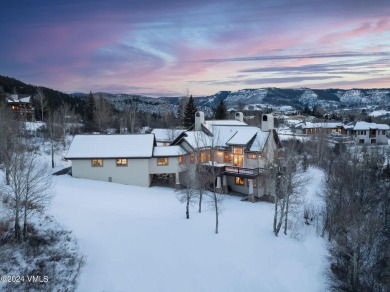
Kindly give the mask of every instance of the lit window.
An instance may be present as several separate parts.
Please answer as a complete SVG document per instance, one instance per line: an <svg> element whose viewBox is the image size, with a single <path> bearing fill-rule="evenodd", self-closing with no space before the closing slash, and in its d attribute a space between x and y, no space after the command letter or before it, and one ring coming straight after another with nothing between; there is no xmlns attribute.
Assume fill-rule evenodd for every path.
<svg viewBox="0 0 390 292"><path fill-rule="evenodd" d="M238 177L236 177L235 180L235 184L238 185L244 185L244 178Z"/></svg>
<svg viewBox="0 0 390 292"><path fill-rule="evenodd" d="M225 152L224 157L224 162L231 163L232 163L232 156L229 152Z"/></svg>
<svg viewBox="0 0 390 292"><path fill-rule="evenodd" d="M157 165L160 166L168 165L168 158L166 157L161 157L163 158L158 158L157 161Z"/></svg>
<svg viewBox="0 0 390 292"><path fill-rule="evenodd" d="M116 166L120 166L119 167L123 166L127 166L127 159L117 159L116 162Z"/></svg>
<svg viewBox="0 0 390 292"><path fill-rule="evenodd" d="M256 159L257 157L257 155L255 154L247 154L247 158L250 159Z"/></svg>
<svg viewBox="0 0 390 292"><path fill-rule="evenodd" d="M103 160L101 159L92 159L91 162L92 167L102 167L103 165Z"/></svg>
<svg viewBox="0 0 390 292"><path fill-rule="evenodd" d="M190 156L190 162L193 163L195 162L195 156L196 155L192 154Z"/></svg>
<svg viewBox="0 0 390 292"><path fill-rule="evenodd" d="M180 155L182 156L179 156L179 164L184 164L185 163L185 159L184 155Z"/></svg>
<svg viewBox="0 0 390 292"><path fill-rule="evenodd" d="M241 148L233 148L233 153L238 155L242 155L243 153L243 149Z"/></svg>
<svg viewBox="0 0 390 292"><path fill-rule="evenodd" d="M201 163L207 162L206 161L206 154L207 153L204 152L200 153L200 159Z"/></svg>

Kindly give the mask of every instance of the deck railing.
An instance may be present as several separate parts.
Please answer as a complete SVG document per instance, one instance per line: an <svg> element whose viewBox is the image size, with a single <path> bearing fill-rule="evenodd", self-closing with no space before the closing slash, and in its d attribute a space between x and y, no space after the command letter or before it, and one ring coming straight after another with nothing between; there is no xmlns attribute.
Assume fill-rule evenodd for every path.
<svg viewBox="0 0 390 292"><path fill-rule="evenodd" d="M233 166L225 166L224 172L229 173L231 173L239 175L254 176L258 176L260 172L260 169L258 168L252 168L254 169L249 168L245 168Z"/></svg>

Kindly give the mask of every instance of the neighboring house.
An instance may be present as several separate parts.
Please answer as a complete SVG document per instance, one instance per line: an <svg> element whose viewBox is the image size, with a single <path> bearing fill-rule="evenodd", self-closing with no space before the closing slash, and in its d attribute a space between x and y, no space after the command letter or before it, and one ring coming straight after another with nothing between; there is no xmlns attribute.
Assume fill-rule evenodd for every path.
<svg viewBox="0 0 390 292"><path fill-rule="evenodd" d="M186 152L179 147L157 147L155 139L153 134L134 134L132 135L76 135L73 140L68 152L65 158L72 160L72 176L80 178L92 179L146 187L150 186L154 177L163 174L170 176L179 185L179 173L181 169L179 166L179 160Z"/></svg>
<svg viewBox="0 0 390 292"><path fill-rule="evenodd" d="M31 96L29 95L13 94L8 96L7 95L6 101L7 99L7 104L12 110L20 115L22 119L32 121L34 120L34 109Z"/></svg>
<svg viewBox="0 0 390 292"><path fill-rule="evenodd" d="M296 134L304 134L308 135L319 134L330 134L332 135L336 133L348 136L353 138L356 143L363 144L388 144L388 139L386 134L389 129L389 126L385 124L380 124L364 122L359 122L346 124L342 123L319 123L303 122L295 125L294 129Z"/></svg>
<svg viewBox="0 0 390 292"><path fill-rule="evenodd" d="M344 130L343 125L341 122L336 122L330 123L326 122L322 123L302 122L297 124L296 124L294 128L296 134L304 134L308 135L319 134L326 134L337 133L344 134Z"/></svg>
<svg viewBox="0 0 390 292"><path fill-rule="evenodd" d="M388 139L386 133L390 128L387 124L380 124L364 122L357 122L353 128L353 131L351 131L356 143L363 144L388 144Z"/></svg>
<svg viewBox="0 0 390 292"><path fill-rule="evenodd" d="M278 150L281 146L278 136L274 128L274 119L272 115L263 115L261 128L249 126L243 121L243 113L236 113L236 120L228 120L205 121L203 112L196 112L195 125L188 131L182 133L172 144L180 146L190 153L190 161L195 161L217 167L220 174L217 180L217 188L224 192L231 190L250 195L254 195L259 197L266 194L270 194L272 187L272 179L269 179L272 172L270 168L278 157ZM214 163L210 160L214 157Z"/></svg>
<svg viewBox="0 0 390 292"><path fill-rule="evenodd" d="M236 120L205 121L203 112L197 112L194 125L190 130L183 132L168 146L157 146L155 134L113 135L76 135L65 158L72 160L72 176L78 177L148 187L155 181L168 178L175 185L180 185L180 173L186 170L186 163L193 163L197 162L208 167L213 167L217 169L218 177L216 182L218 190L222 192L234 191L250 195L261 196L272 192L272 165L278 157L278 150L281 146L278 136L274 128L274 119L272 115L263 115L261 128L250 126L243 122L243 113L236 113Z"/></svg>
<svg viewBox="0 0 390 292"><path fill-rule="evenodd" d="M151 133L155 135L155 138L158 146L167 146L171 144L181 133L185 131L185 129L170 129L156 128L152 130Z"/></svg>

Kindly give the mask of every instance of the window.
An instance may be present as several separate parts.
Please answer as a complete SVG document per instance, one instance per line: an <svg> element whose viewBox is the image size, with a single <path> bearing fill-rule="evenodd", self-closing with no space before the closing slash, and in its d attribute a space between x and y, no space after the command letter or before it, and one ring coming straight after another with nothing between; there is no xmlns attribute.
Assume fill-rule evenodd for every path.
<svg viewBox="0 0 390 292"><path fill-rule="evenodd" d="M206 162L206 153L205 152L201 152L200 155L200 162L202 163Z"/></svg>
<svg viewBox="0 0 390 292"><path fill-rule="evenodd" d="M243 149L242 148L238 148L234 147L233 149L233 153L235 154L242 155L243 153Z"/></svg>
<svg viewBox="0 0 390 292"><path fill-rule="evenodd" d="M194 154L190 154L190 162L193 163L195 162L195 155Z"/></svg>
<svg viewBox="0 0 390 292"><path fill-rule="evenodd" d="M186 156L182 155L180 156L179 157L179 164L184 164L185 162L185 157Z"/></svg>
<svg viewBox="0 0 390 292"><path fill-rule="evenodd" d="M236 177L235 180L235 184L238 185L242 185L243 187L245 179L240 177Z"/></svg>
<svg viewBox="0 0 390 292"><path fill-rule="evenodd" d="M102 167L103 165L103 160L101 159L92 159L91 162L92 167Z"/></svg>
<svg viewBox="0 0 390 292"><path fill-rule="evenodd" d="M120 167L125 166L127 166L127 159L119 158L121 159L116 159L116 166Z"/></svg>
<svg viewBox="0 0 390 292"><path fill-rule="evenodd" d="M385 135L386 133L386 131L384 130L382 130L382 134Z"/></svg>
<svg viewBox="0 0 390 292"><path fill-rule="evenodd" d="M257 154L252 154L248 153L247 156L248 159L257 159Z"/></svg>
<svg viewBox="0 0 390 292"><path fill-rule="evenodd" d="M168 157L160 157L162 158L158 158L157 161L157 165L160 166L168 165Z"/></svg>
<svg viewBox="0 0 390 292"><path fill-rule="evenodd" d="M229 152L225 152L224 155L224 162L228 163L232 163L232 156Z"/></svg>

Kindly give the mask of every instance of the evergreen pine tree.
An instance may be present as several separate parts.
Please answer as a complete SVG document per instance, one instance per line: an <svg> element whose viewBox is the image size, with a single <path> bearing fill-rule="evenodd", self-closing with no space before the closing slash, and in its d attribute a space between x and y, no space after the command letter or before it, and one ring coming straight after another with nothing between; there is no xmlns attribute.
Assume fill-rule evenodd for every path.
<svg viewBox="0 0 390 292"><path fill-rule="evenodd" d="M221 100L219 105L215 108L214 109L214 118L217 120L222 120L227 119L227 110L223 100Z"/></svg>
<svg viewBox="0 0 390 292"><path fill-rule="evenodd" d="M96 106L94 97L91 91L90 92L88 98L87 96L86 104L84 112L85 122L85 126L87 131L91 131L94 130L94 114Z"/></svg>
<svg viewBox="0 0 390 292"><path fill-rule="evenodd" d="M95 121L94 120L95 102L95 100L91 91L90 91L89 95L87 99L87 102L85 111L85 115L86 121L91 122Z"/></svg>
<svg viewBox="0 0 390 292"><path fill-rule="evenodd" d="M189 128L195 123L195 114L197 111L192 95L191 95L185 107L183 122L183 126L188 129Z"/></svg>

